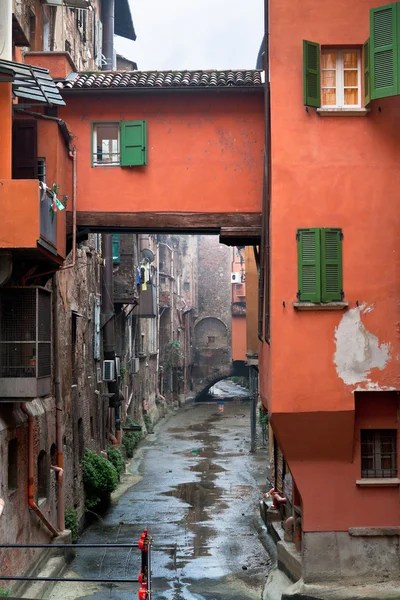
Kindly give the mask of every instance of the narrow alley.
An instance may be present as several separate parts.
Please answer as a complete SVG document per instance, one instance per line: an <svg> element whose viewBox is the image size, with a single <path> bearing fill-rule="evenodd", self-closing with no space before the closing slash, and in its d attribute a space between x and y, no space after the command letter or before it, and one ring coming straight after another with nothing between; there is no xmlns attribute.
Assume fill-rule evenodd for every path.
<svg viewBox="0 0 400 600"><path fill-rule="evenodd" d="M261 495L265 488L267 449L261 449L250 455L250 406L241 389L230 384L238 396L230 400L225 397L224 412L219 411L216 401L187 404L161 422L139 447L128 469L135 484L116 501L103 518L96 520L80 539L80 543L127 542L138 539L146 526L154 539L152 563L154 599L176 600L259 599L269 571L270 559L260 542L253 524ZM139 552L123 549L103 551L86 549L77 551L67 576L89 577L132 578L138 575L140 567ZM131 599L136 584L81 584L61 583L54 588L49 598L71 600L76 598L107 599Z"/></svg>

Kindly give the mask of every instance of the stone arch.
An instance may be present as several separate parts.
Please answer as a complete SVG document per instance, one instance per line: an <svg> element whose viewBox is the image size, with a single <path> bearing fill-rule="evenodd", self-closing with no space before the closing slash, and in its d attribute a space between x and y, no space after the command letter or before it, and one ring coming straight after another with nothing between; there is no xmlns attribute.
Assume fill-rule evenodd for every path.
<svg viewBox="0 0 400 600"><path fill-rule="evenodd" d="M194 382L194 391L197 393L205 387L212 381L228 376L231 370L231 350L229 340L229 332L228 327L224 321L218 317L212 316L204 316L196 321L194 329L194 341L195 351L193 372Z"/></svg>
<svg viewBox="0 0 400 600"><path fill-rule="evenodd" d="M194 331L195 343L196 347L208 347L221 348L227 346L228 342L228 328L225 322L218 317L212 316L205 316L198 319L195 324ZM208 338L214 338L213 342Z"/></svg>

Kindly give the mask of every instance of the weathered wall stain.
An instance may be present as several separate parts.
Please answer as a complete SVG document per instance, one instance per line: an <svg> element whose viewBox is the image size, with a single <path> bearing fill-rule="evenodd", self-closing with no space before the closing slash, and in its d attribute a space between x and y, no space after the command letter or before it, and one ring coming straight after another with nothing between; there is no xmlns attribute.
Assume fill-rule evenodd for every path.
<svg viewBox="0 0 400 600"><path fill-rule="evenodd" d="M334 359L338 376L343 380L346 385L353 385L364 382L375 389L376 385L369 377L370 372L374 367L383 370L391 359L390 351L391 347L389 343L380 343L378 337L367 330L362 320L361 315L372 311L374 307L363 304L358 307L351 309L344 314L338 326L335 331L336 349Z"/></svg>

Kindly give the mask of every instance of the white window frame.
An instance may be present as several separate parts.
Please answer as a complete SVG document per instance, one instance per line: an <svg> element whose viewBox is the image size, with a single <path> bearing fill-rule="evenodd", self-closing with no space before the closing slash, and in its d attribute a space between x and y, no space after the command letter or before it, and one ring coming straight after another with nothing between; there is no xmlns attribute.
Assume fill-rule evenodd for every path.
<svg viewBox="0 0 400 600"><path fill-rule="evenodd" d="M331 86L322 86L322 72L325 70L333 70L331 69L323 69L321 66L321 107L325 109L332 108L349 109L362 107L362 99L361 95L362 91L361 86L361 50L358 48L342 48L338 49L325 47L321 49L321 54L328 52L336 54L336 104L322 104L322 93L323 89L331 89ZM357 66L358 76L357 80L358 98L358 104L344 104L344 55L345 52L357 52L358 57L357 60ZM355 86L348 86L347 87L352 88Z"/></svg>
<svg viewBox="0 0 400 600"><path fill-rule="evenodd" d="M121 160L121 144L120 121L96 121L92 123L93 140L92 141L92 167L99 167L120 166ZM108 125L111 125L117 128L117 134L118 152L114 154L118 154L118 160L113 162L97 162L97 127L103 127Z"/></svg>

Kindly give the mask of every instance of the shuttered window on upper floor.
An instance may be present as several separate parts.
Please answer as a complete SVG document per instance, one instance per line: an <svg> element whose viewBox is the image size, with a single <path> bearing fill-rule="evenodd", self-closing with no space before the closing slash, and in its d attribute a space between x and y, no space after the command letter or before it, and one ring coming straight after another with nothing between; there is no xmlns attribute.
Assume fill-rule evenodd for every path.
<svg viewBox="0 0 400 600"><path fill-rule="evenodd" d="M345 98L343 104L337 102L342 96L355 98L357 89L360 97L361 80L364 91L364 107L372 100L400 94L400 1L385 5L370 9L370 35L362 47L362 65L357 65L357 76L353 67L349 70L345 65L346 56L343 55L344 49L328 48L332 59L336 53L335 64L329 69L324 68L324 63L321 58L326 51L322 50L319 43L312 41L303 41L303 73L304 105L317 108L324 106L343 108L361 106L360 102L346 102ZM359 82L355 81L358 74L362 75ZM330 98L327 105L324 101L326 97Z"/></svg>
<svg viewBox="0 0 400 600"><path fill-rule="evenodd" d="M127 167L147 165L147 126L146 121L140 120L135 121L122 121L96 122L92 123L92 166L120 166Z"/></svg>
<svg viewBox="0 0 400 600"><path fill-rule="evenodd" d="M298 290L297 295L299 302L325 303L330 302L341 302L343 298L342 269L342 230L335 228L309 228L305 229L298 229L297 233L298 251Z"/></svg>

